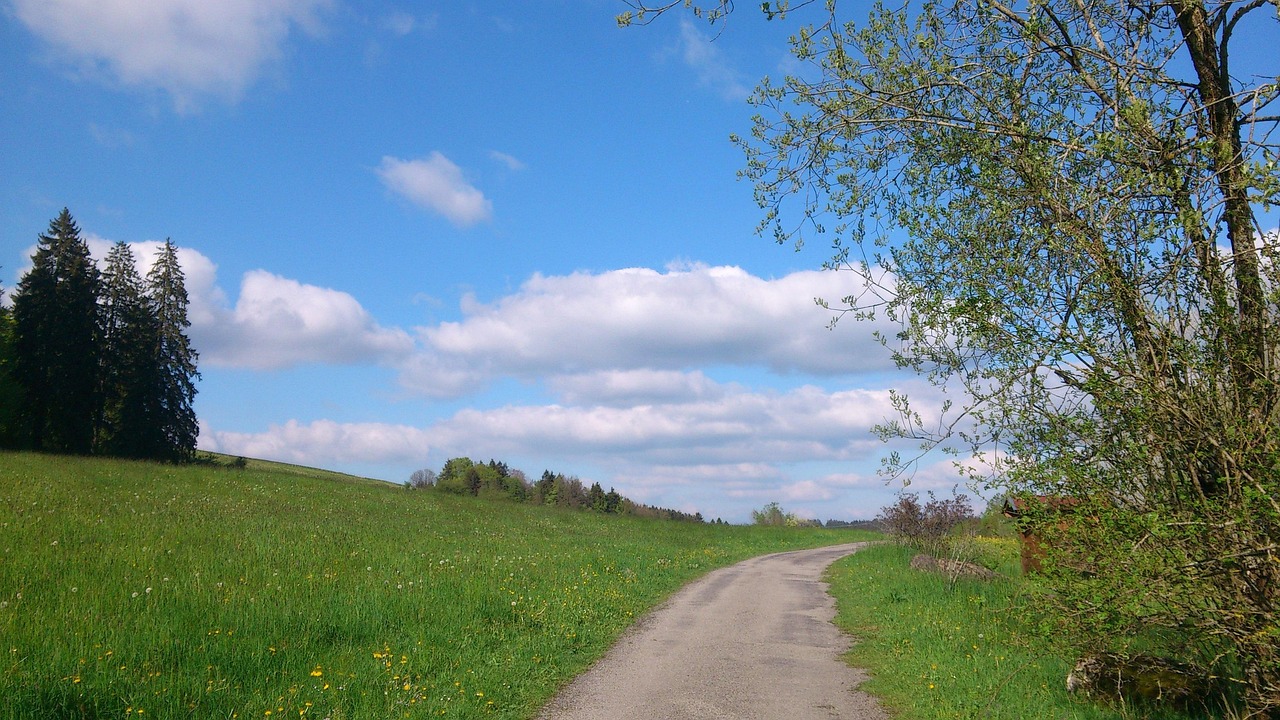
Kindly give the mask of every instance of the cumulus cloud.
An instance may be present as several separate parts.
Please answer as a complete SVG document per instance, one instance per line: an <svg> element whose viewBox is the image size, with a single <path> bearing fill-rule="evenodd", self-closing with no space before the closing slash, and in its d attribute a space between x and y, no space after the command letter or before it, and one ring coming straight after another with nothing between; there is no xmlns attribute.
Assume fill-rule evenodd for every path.
<svg viewBox="0 0 1280 720"><path fill-rule="evenodd" d="M408 354L414 343L405 331L380 326L355 298L345 292L306 284L261 270L245 272L234 309L216 308L208 325L197 325L193 319L192 335L205 360L213 364L260 369L278 368L310 363L351 364L363 362L377 363Z"/></svg>
<svg viewBox="0 0 1280 720"><path fill-rule="evenodd" d="M433 152L425 159L406 160L384 155L376 172L387 188L418 206L441 214L456 226L464 227L489 219L492 214L492 205L482 192L467 182L460 168L439 152Z"/></svg>
<svg viewBox="0 0 1280 720"><path fill-rule="evenodd" d="M605 462L621 462L698 469L686 471L685 477L705 476L712 467L731 468L735 476L745 467L787 462L848 460L864 456L875 446L866 440L870 426L882 419L889 410L889 392L882 390L824 391L812 386L782 393L729 389L718 399L622 407L542 405L514 405L490 409L464 409L422 431L375 423L343 425L322 421L308 425L291 422L257 434L222 433L213 436L224 451L237 453L269 452L259 457L286 459L324 447L321 457L344 461L367 459L372 446L389 457L419 457L428 450L435 454L476 453L499 457L571 456Z"/></svg>
<svg viewBox="0 0 1280 720"><path fill-rule="evenodd" d="M688 18L682 18L680 30L679 52L684 63L696 72L701 84L714 90L726 100L737 101L745 100L750 94L749 88L743 81L741 75L731 65L719 48L714 44L713 40L702 32Z"/></svg>
<svg viewBox="0 0 1280 720"><path fill-rule="evenodd" d="M627 371L678 371L711 366L763 367L777 373L804 373L831 376L892 368L889 355L872 337L873 324L851 324L834 333L825 327L830 315L814 303L815 296L842 297L855 292L853 273L798 272L776 279L762 279L735 267L695 267L660 272L648 269L628 269L597 273L580 272L563 276L533 276L514 293L490 303L464 298L463 320L418 329L427 354L406 365L401 379L407 387L434 396L448 396L477 388L495 377L552 378L552 386L578 400L594 387L604 399L626 393L625 384L670 382L676 375L618 375ZM676 388L674 392L698 392L696 387Z"/></svg>
<svg viewBox="0 0 1280 720"><path fill-rule="evenodd" d="M571 404L592 403L617 406L714 398L722 395L723 389L700 371L691 372L645 369L628 370L608 370L550 377L547 381L549 388L566 402Z"/></svg>
<svg viewBox="0 0 1280 720"><path fill-rule="evenodd" d="M178 257L189 299L188 314L191 341L201 356L201 364L257 369L275 369L306 364L390 363L407 357L413 349L413 339L403 330L381 327L354 297L344 292L302 283L261 270L245 273L236 304L230 307L226 292L218 285L217 266L207 257L193 248L178 247ZM163 245L158 241L130 242L139 272L144 278ZM114 242L88 232L84 237L93 257L101 264Z"/></svg>
<svg viewBox="0 0 1280 720"><path fill-rule="evenodd" d="M428 436L423 430L401 425L373 423L353 424L322 420L306 424L292 420L280 425L274 425L262 433L219 432L202 427L199 445L202 449L236 455L296 463L313 464L320 462L406 462L421 458Z"/></svg>
<svg viewBox="0 0 1280 720"><path fill-rule="evenodd" d="M179 264L183 271L185 288L189 298L188 319L197 332L216 323L227 302L225 294L217 283L217 265L196 249L178 246L177 251ZM135 258L135 264L140 275L145 278L158 256L164 242L158 241L142 241L129 243ZM84 233L83 237L90 250L91 255L101 267L114 242L92 233Z"/></svg>
<svg viewBox="0 0 1280 720"><path fill-rule="evenodd" d="M228 453L302 463L429 462L436 467L452 456L498 457L532 473L548 467L581 475L585 481L615 487L632 499L695 512L716 508L716 512L745 519L749 510L774 499L807 516L869 517L892 496L874 472L835 474L812 471L816 467L870 465L884 448L870 437L869 428L891 412L888 390L869 389L830 391L810 386L782 392L724 385L711 397L623 407L525 404L486 409L464 409L422 428L380 423L286 422L257 433L203 431L200 447Z"/></svg>
<svg viewBox="0 0 1280 720"><path fill-rule="evenodd" d="M259 75L263 67L281 57L283 44L295 26L313 34L320 31L319 13L331 4L331 0L155 0L143 2L124 0L13 0L14 15L33 33L51 45L61 58L67 58L90 74L106 76L124 85L157 88L169 93L180 110L192 108L201 97L212 96L234 102Z"/></svg>

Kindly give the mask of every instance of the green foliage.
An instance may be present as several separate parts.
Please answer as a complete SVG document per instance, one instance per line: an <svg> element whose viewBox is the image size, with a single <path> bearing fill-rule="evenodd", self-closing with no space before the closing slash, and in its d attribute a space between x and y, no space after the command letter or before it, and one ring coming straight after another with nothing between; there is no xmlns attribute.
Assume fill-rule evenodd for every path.
<svg viewBox="0 0 1280 720"><path fill-rule="evenodd" d="M147 293L158 327L158 340L155 347L154 368L158 382L159 405L155 423L161 442L152 448L149 457L174 461L187 461L194 457L199 428L193 405L196 392L195 381L200 377L196 366L198 355L191 345L186 333L190 323L187 316L188 300L184 275L178 260L177 247L167 238L147 276Z"/></svg>
<svg viewBox="0 0 1280 720"><path fill-rule="evenodd" d="M943 576L907 569L913 550L900 546L880 544L833 563L826 576L838 607L837 624L858 638L848 657L850 664L869 670L872 679L859 687L878 696L900 720L1067 718L1075 720L1118 720L1137 717L1170 720L1207 716L1197 711L1185 715L1165 708L1144 706L1099 707L1069 695L1063 682L1075 659L1043 641L1036 620L1045 616L1045 609L1031 605L1018 580L977 581L961 579L953 583ZM1015 540L976 538L982 560L1010 579L1018 574L1018 550Z"/></svg>
<svg viewBox="0 0 1280 720"><path fill-rule="evenodd" d="M40 235L32 267L19 282L13 300L15 364L12 372L24 391L23 420L31 445L38 450L87 454L92 450L99 403L98 367L101 351L101 330L98 303L100 275L69 211L65 209L52 221L46 234Z"/></svg>
<svg viewBox="0 0 1280 720"><path fill-rule="evenodd" d="M874 7L864 22L853 23L833 0L818 21L793 34L794 74L779 82L765 78L751 100L760 109L751 137L740 140L764 215L760 228L782 243L820 237L836 249L828 266L849 272L850 296L828 304L837 316L889 321L895 330L885 338L900 366L920 373L958 402L925 409L895 393L896 417L879 428L883 438L921 441L920 454L889 453L885 471L902 474L935 448L973 460L972 482L1002 491L1079 500L1076 522L1047 517L1030 527L1051 546L1042 602L1057 607L1056 635L1081 652L1154 633L1181 659L1203 662L1239 686L1252 717L1280 714L1280 376L1280 264L1273 262L1279 236L1258 236L1261 209L1280 202L1279 119L1272 111L1277 55L1233 53L1237 38L1277 31L1274 3L1139 3L944 1ZM649 20L676 4L635 5L635 17Z"/></svg>
<svg viewBox="0 0 1280 720"><path fill-rule="evenodd" d="M397 717L530 718L560 685L587 667L639 616L686 582L714 568L759 554L850 541L849 531L786 531L617 517L429 492L407 493L395 485L251 459L238 471L212 463L177 465L0 452L0 633L5 661L0 667L0 720L54 717L283 717L327 717L354 720Z"/></svg>
<svg viewBox="0 0 1280 720"><path fill-rule="evenodd" d="M23 434L19 411L23 403L22 390L13 374L13 370L15 358L12 315L7 307L0 305L0 448L14 448L23 446ZM0 289L0 298L4 290Z"/></svg>
<svg viewBox="0 0 1280 720"><path fill-rule="evenodd" d="M105 276L99 271L66 208L41 237L29 272L19 281L12 317L0 317L0 421L0 446L27 447L43 451L188 461L194 458L198 427L193 407L197 356L186 337L188 300L175 246L168 240L143 283L128 244L118 242L107 256Z"/></svg>
<svg viewBox="0 0 1280 720"><path fill-rule="evenodd" d="M607 514L618 514L702 522L701 513L689 514L674 510L634 503L612 488L606 493L597 482L585 490L581 479L545 470L538 481L530 483L522 471L511 468L505 463L491 459L487 464L478 463L470 458L460 457L447 460L439 473L430 475L431 482L410 480L410 487L433 487L437 490L451 494L476 496Z"/></svg>
<svg viewBox="0 0 1280 720"><path fill-rule="evenodd" d="M132 251L126 243L118 242L106 257L101 304L104 348L101 372L102 415L98 425L95 446L98 452L121 457L142 458L155 456L155 448L165 446L164 437L159 428L161 402L155 355L159 337L158 323L143 287Z"/></svg>
<svg viewBox="0 0 1280 720"><path fill-rule="evenodd" d="M755 525L780 527L816 527L821 525L816 521L802 518L793 513L784 511L778 502L770 502L760 509L752 511L752 520Z"/></svg>

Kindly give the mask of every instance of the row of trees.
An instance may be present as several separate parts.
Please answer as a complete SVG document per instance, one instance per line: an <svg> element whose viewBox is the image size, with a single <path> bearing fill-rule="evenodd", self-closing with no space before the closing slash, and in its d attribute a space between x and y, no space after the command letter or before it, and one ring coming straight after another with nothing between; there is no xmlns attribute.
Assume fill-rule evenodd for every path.
<svg viewBox="0 0 1280 720"><path fill-rule="evenodd" d="M531 482L523 472L495 459L482 464L465 457L450 458L438 473L429 469L414 470L405 486L412 488L428 488L456 494L507 499L519 502L602 513L648 517L703 523L702 513L689 513L637 503L621 495L612 487L606 492L598 482L585 486L579 478L545 470L539 480Z"/></svg>
<svg viewBox="0 0 1280 720"><path fill-rule="evenodd" d="M145 279L139 274L132 249L121 241L112 248L100 270L69 211L65 208L40 237L31 268L20 280L12 297L12 309L0 312L0 441L4 446L51 452L186 461L194 457L198 428L194 408L197 354L186 336L188 299L176 247L167 239Z"/></svg>
<svg viewBox="0 0 1280 720"><path fill-rule="evenodd" d="M1200 661L1237 688L1243 716L1280 718L1280 283L1280 241L1267 210L1280 204L1280 55L1273 50L1280 26L1277 0L933 0L875 5L829 2L763 3L767 17L818 15L792 33L793 75L762 81L751 99L758 111L751 135L740 140L767 231L779 242L817 240L836 249L829 265L848 272L850 293L829 306L846 317L890 322L885 338L901 367L921 373L955 403L914 403L898 394L899 416L882 434L973 458L974 484L1017 495L1069 496L1083 522L1040 522L1063 557L1040 577L1040 603L1060 619L1052 635L1084 653L1127 651L1152 642L1175 657ZM632 8L619 22L643 24L681 6L714 21L733 11L732 0L625 0ZM909 471L918 456L889 454L889 471Z"/></svg>
<svg viewBox="0 0 1280 720"><path fill-rule="evenodd" d="M803 518L792 512L785 511L778 502L770 502L760 509L752 511L751 515L753 524L757 525L781 527L821 527L821 523L816 520Z"/></svg>

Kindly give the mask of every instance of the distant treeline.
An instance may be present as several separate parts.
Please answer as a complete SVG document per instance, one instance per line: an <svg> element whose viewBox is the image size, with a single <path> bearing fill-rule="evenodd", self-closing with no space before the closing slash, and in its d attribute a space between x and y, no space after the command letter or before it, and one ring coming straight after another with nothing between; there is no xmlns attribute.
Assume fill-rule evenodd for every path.
<svg viewBox="0 0 1280 720"><path fill-rule="evenodd" d="M438 473L429 469L421 469L412 473L406 487L482 497L504 498L518 502L574 509L599 513L650 517L700 523L705 521L701 513L689 513L637 503L621 495L612 488L606 492L597 481L587 488L579 478L545 470L538 480L530 482L524 472L509 467L506 463L493 460L483 463L462 457L449 459Z"/></svg>
<svg viewBox="0 0 1280 720"><path fill-rule="evenodd" d="M131 248L121 241L113 247L100 271L68 210L64 209L39 238L31 266L12 293L12 309L0 306L0 446L52 452L180 461L193 459L198 429L194 408L197 354L186 337L188 299L175 245L167 239L145 279L138 273Z"/></svg>
<svg viewBox="0 0 1280 720"><path fill-rule="evenodd" d="M823 526L828 529L854 529L874 531L879 532L885 530L879 520L864 520L848 521L829 519Z"/></svg>

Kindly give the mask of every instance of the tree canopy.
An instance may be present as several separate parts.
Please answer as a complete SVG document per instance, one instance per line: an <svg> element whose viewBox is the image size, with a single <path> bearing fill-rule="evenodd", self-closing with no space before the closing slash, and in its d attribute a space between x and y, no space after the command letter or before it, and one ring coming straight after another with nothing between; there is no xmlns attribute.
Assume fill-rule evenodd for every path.
<svg viewBox="0 0 1280 720"><path fill-rule="evenodd" d="M851 271L850 296L828 304L840 316L893 321L897 331L885 338L900 365L923 374L958 401L930 417L903 395L881 433L978 460L972 480L1003 491L1039 496L1072 496L1078 523L1045 522L1063 536L1044 601L1060 608L1059 634L1081 648L1123 651L1134 638L1157 641L1233 680L1248 714L1280 713L1280 452L1276 232L1260 226L1261 212L1280 201L1280 172L1276 142L1277 54L1269 47L1247 52L1241 39L1275 39L1280 17L1277 1L950 0L874 8L863 22L853 22L830 0L815 22L799 27L790 41L797 69L782 81L762 80L752 100L759 110L751 136L739 139L764 217L761 228L780 242L830 241L831 267ZM649 22L668 7L636 5L627 20ZM885 469L901 472L918 457L889 454ZM699 6L705 17L724 16L732 2ZM787 14L786 3L763 7L770 18Z"/></svg>
<svg viewBox="0 0 1280 720"><path fill-rule="evenodd" d="M65 208L41 237L29 271L23 276L14 295L12 317L0 311L0 399L13 399L0 414L0 444L46 451L183 461L194 457L198 427L193 407L197 356L187 337L187 296L175 246L167 240L144 282L137 269L135 255L126 243L117 243L105 259L105 272L100 272L69 211Z"/></svg>
<svg viewBox="0 0 1280 720"><path fill-rule="evenodd" d="M65 208L40 237L30 270L20 279L14 297L14 375L24 391L23 422L32 447L43 450L84 454L92 451L99 389L97 381L101 338L98 299L100 292L100 274L69 211Z"/></svg>

